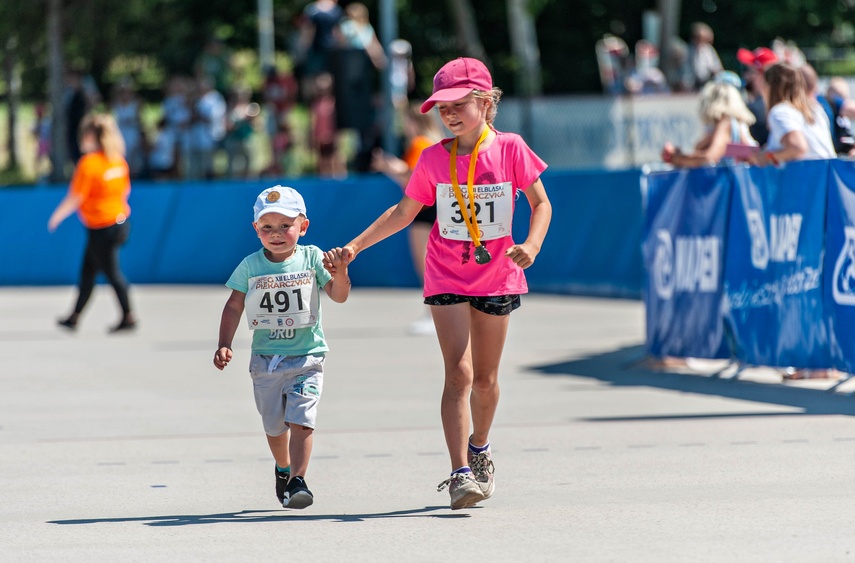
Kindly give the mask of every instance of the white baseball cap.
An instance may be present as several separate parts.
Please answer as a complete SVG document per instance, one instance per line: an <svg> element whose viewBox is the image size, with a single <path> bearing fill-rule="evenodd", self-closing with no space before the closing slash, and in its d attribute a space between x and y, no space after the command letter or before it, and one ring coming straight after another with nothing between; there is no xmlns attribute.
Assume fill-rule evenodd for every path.
<svg viewBox="0 0 855 563"><path fill-rule="evenodd" d="M292 188L278 185L267 189L260 193L256 200L254 207L254 221L257 222L259 218L268 213L275 212L286 216L290 218L294 218L301 214L306 215L306 209L304 201L301 195Z"/></svg>

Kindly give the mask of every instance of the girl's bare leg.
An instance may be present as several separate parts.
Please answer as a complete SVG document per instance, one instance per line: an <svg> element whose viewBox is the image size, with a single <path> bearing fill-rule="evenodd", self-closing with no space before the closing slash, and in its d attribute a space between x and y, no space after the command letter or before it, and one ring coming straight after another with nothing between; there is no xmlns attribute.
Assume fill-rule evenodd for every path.
<svg viewBox="0 0 855 563"><path fill-rule="evenodd" d="M445 381L441 403L441 415L452 471L467 465L467 445L471 419L469 400L473 380L472 357L469 339L470 323L470 306L467 302L453 305L430 306L444 362L445 372Z"/></svg>
<svg viewBox="0 0 855 563"><path fill-rule="evenodd" d="M472 389L470 402L473 427L472 440L473 445L480 446L485 445L489 439L489 433L493 422L499 399L498 370L506 338L510 315L499 316L486 314L471 308L471 347L472 363L474 367Z"/></svg>

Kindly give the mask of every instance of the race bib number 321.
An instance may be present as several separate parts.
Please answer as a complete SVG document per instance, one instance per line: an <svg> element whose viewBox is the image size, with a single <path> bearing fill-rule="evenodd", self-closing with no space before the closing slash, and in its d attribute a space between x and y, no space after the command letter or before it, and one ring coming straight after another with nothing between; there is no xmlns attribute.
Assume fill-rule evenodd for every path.
<svg viewBox="0 0 855 563"><path fill-rule="evenodd" d="M318 302L317 287L314 271L307 270L298 272L258 276L249 279L249 285L245 300L246 317L251 330L263 329L302 328L313 326L318 320Z"/></svg>
<svg viewBox="0 0 855 563"><path fill-rule="evenodd" d="M496 184L480 184L473 186L474 205L476 217L475 221L481 240L491 240L510 236L513 212L513 191L510 181ZM437 188L437 222L442 238L454 240L470 240L470 236L461 210L451 184L438 183ZM465 211L468 215L470 208L466 186L461 186L462 196L467 207Z"/></svg>

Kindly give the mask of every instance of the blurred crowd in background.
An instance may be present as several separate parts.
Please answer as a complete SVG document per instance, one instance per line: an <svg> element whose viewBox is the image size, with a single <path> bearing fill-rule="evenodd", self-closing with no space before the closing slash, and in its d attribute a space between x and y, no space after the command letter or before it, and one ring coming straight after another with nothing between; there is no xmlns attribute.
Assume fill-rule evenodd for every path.
<svg viewBox="0 0 855 563"><path fill-rule="evenodd" d="M855 117L855 104L851 101L848 81L841 76L830 77L823 87L816 72L796 44L777 38L767 47L761 46L751 50L743 48L737 51L738 69L726 70L714 46L714 32L706 23L694 22L688 42L676 37L669 41L666 55L668 64L660 65L660 51L650 40L637 41L633 54L622 39L608 34L597 43L596 49L604 91L611 94L632 96L695 92L700 92L699 116L705 128L698 132L698 141L690 151L667 143L662 149L662 160L674 166L691 167L718 164L724 157L757 165L780 164L785 161L855 155L852 121Z"/></svg>
<svg viewBox="0 0 855 563"><path fill-rule="evenodd" d="M132 178L158 180L231 178L315 174L325 177L344 177L350 171L368 171L385 129L380 76L388 68L391 75L396 125L404 151L403 122L414 80L410 43L400 39L391 44L388 57L370 22L367 7L355 1L343 8L334 0L309 2L298 21L298 43L289 55L277 57L276 65L263 69L263 85L254 92L233 65L233 54L222 40L212 36L200 50L194 66L185 73L170 76L159 100L153 104L141 97L131 76L119 79L106 94L101 92L83 67L66 71L63 105L67 121L69 168L81 157L77 129L84 116L91 111L111 111L123 135ZM50 113L44 104L37 104L33 133L37 138L36 169L45 182L50 171Z"/></svg>
<svg viewBox="0 0 855 563"><path fill-rule="evenodd" d="M408 108L416 80L411 45L399 38L384 50L370 21L368 9L360 1L341 6L337 0L309 1L295 25L295 41L286 54L280 52L274 65L262 69L263 80L251 87L226 43L214 36L201 46L192 69L168 77L159 96L140 92L131 76L123 76L102 93L84 67L73 67L66 72L64 106L67 123L68 171L80 157L76 126L89 111L110 111L117 121L127 147L127 158L133 178L160 180L298 176L307 174L338 178L350 173L384 169L388 151L378 156L389 119L396 134L394 154L403 158L409 141L406 122L412 118ZM848 154L853 148L851 119L855 118L855 108L849 100L849 82L841 76L819 79L796 44L776 38L768 47L740 50L738 68L726 69L716 49L714 30L704 22L694 22L686 38L672 37L662 51L650 40L640 39L631 50L622 38L606 34L595 46L603 92L619 97L695 93L701 98L700 116L707 129L698 132L698 142L693 148L664 146L663 159L674 165L698 165L720 161L728 144L750 144L764 149L768 139L765 72L772 64L783 63L800 70L808 96L822 108L836 154ZM48 104L37 104L33 133L37 147L35 168L42 182L50 177L51 128ZM387 72L395 113L386 114L381 83ZM747 118L734 97L741 100L753 118Z"/></svg>

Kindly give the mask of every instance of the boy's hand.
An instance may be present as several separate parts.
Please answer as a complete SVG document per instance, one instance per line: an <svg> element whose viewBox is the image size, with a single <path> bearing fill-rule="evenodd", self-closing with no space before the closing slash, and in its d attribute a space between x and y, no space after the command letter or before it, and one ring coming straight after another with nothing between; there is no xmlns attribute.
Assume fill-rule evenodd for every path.
<svg viewBox="0 0 855 563"><path fill-rule="evenodd" d="M346 247L344 248L335 248L328 251L324 252L323 264L325 269L333 276L339 273L343 273L346 274L347 267L352 260L353 260L354 254L350 247Z"/></svg>
<svg viewBox="0 0 855 563"><path fill-rule="evenodd" d="M223 370L228 364L231 360L233 355L232 351L230 348L223 346L215 352L214 360L214 364L219 370Z"/></svg>
<svg viewBox="0 0 855 563"><path fill-rule="evenodd" d="M524 269L528 268L532 265L539 250L534 248L531 244L526 243L511 246L506 252L505 256L511 259L519 266Z"/></svg>

